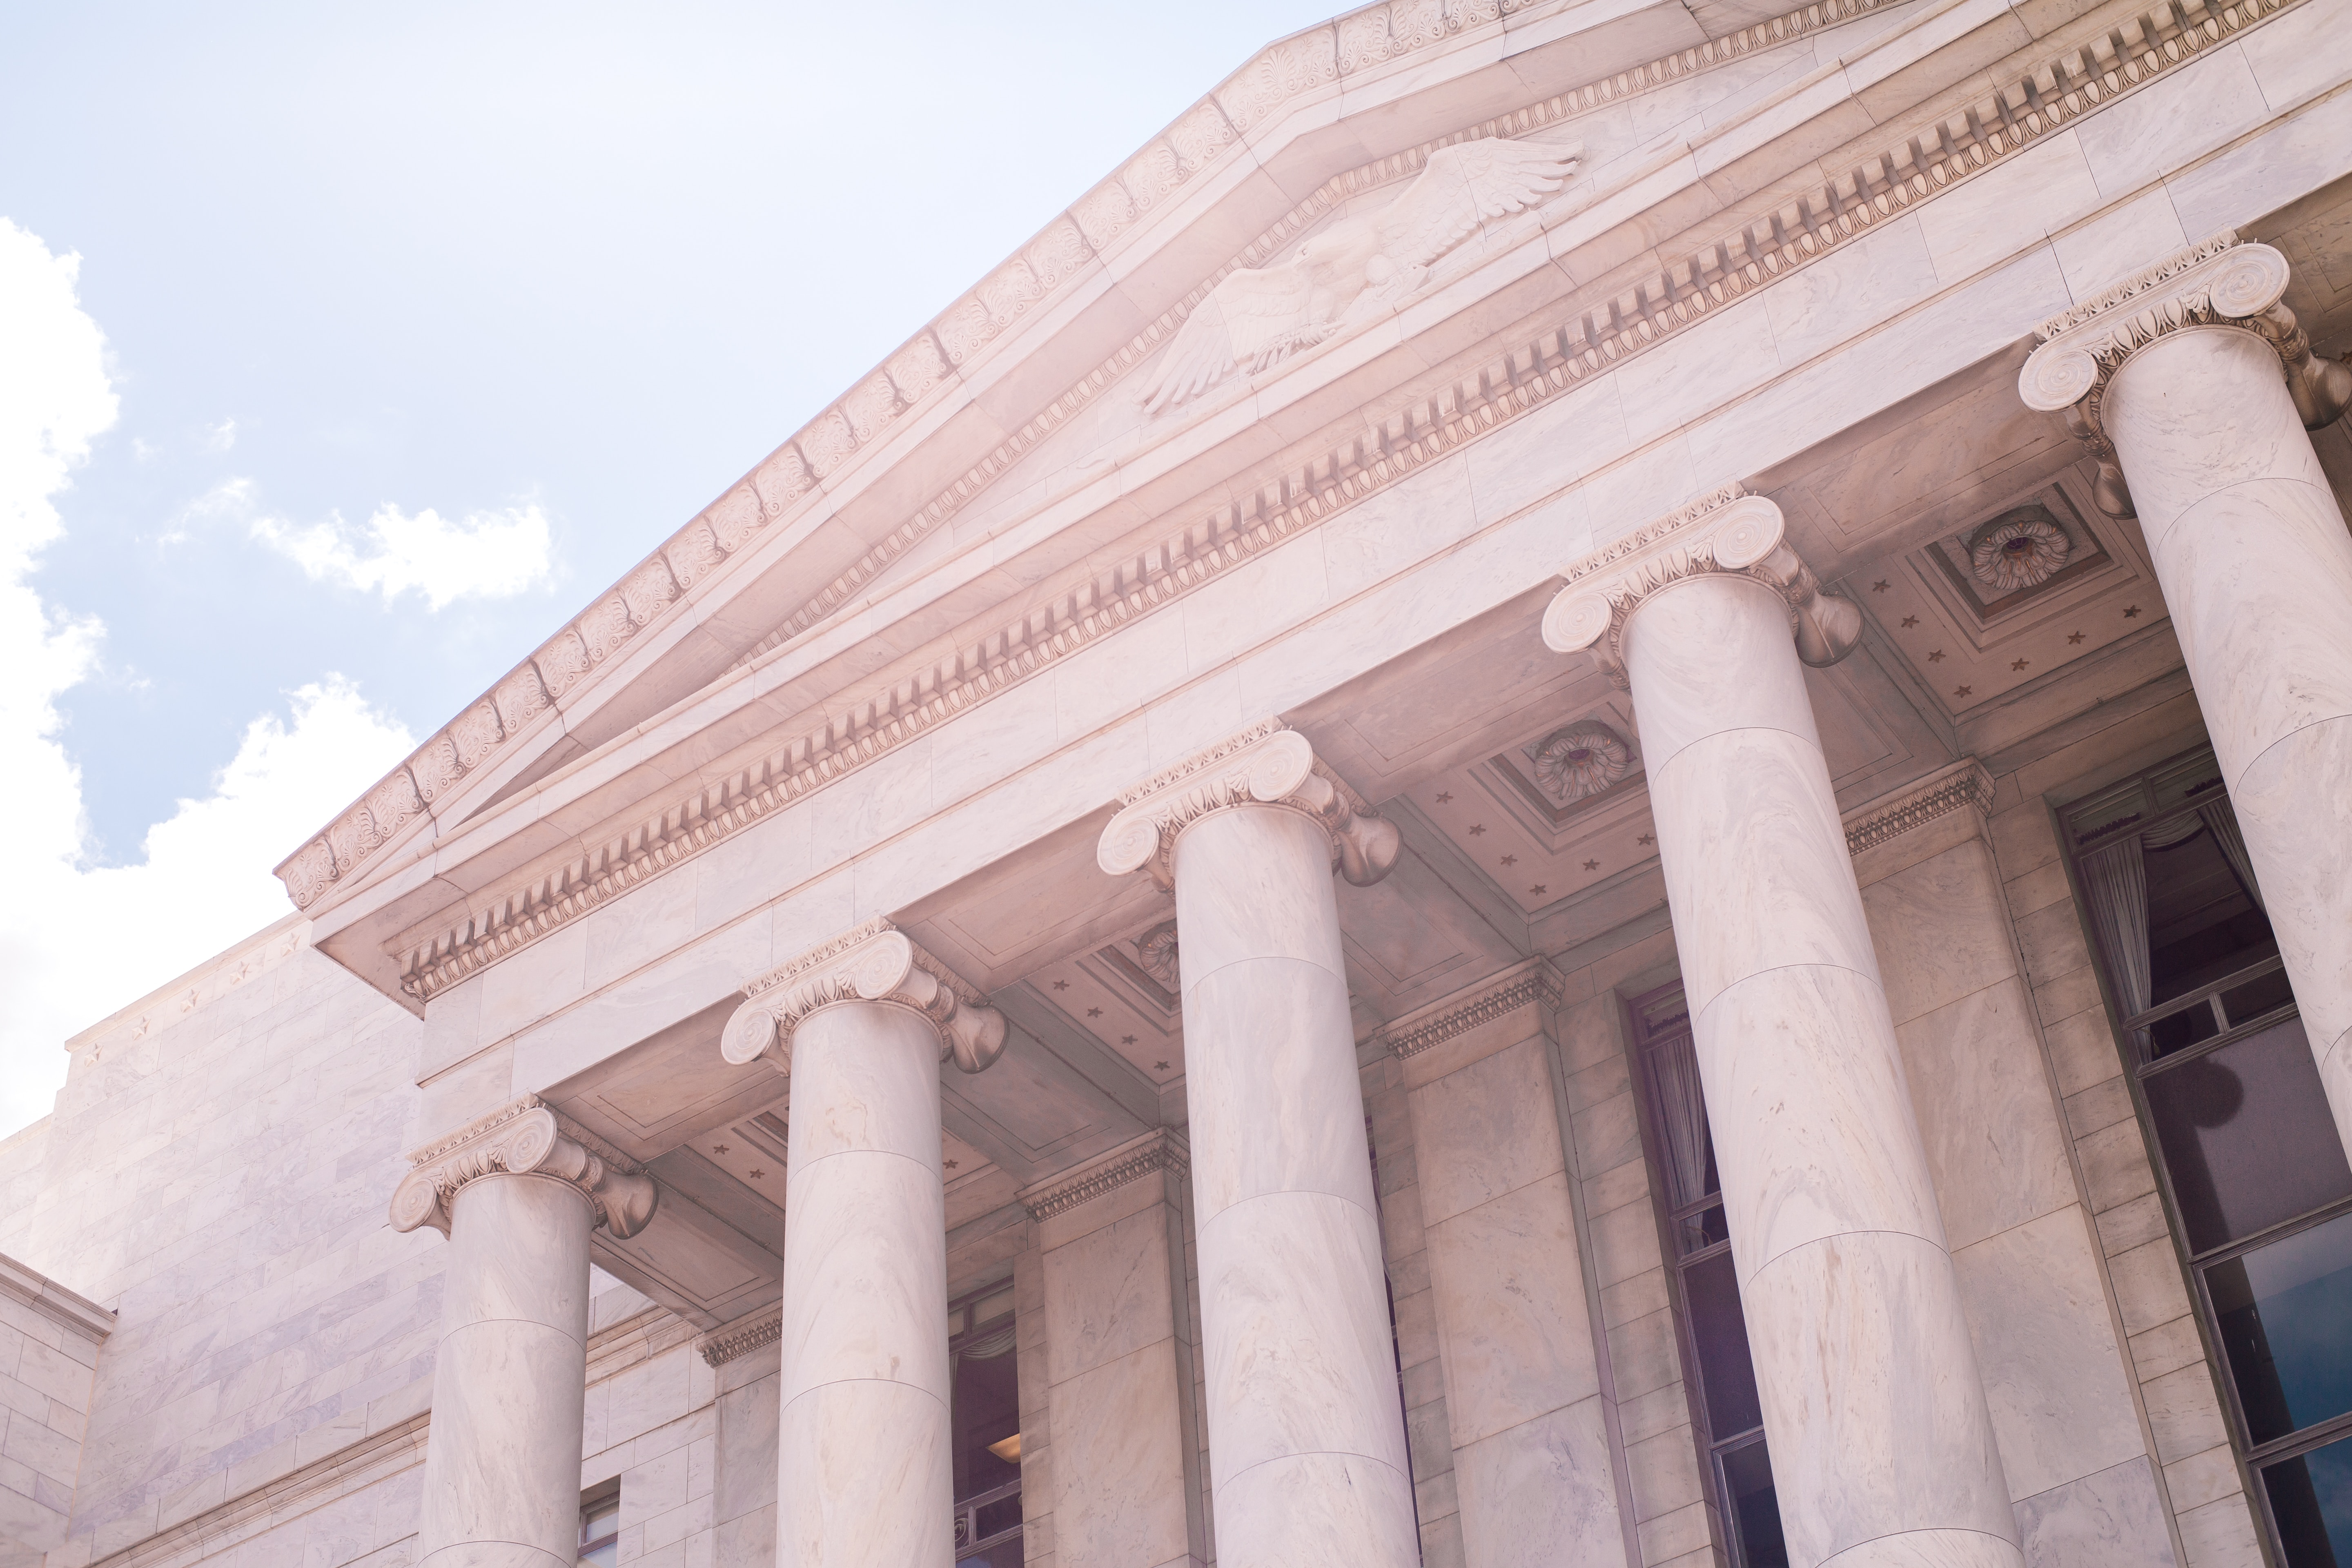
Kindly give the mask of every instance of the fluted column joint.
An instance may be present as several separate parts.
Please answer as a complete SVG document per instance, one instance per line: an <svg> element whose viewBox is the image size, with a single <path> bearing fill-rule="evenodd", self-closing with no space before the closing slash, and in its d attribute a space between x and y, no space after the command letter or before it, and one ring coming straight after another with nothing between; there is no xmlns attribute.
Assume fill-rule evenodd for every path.
<svg viewBox="0 0 2352 1568"><path fill-rule="evenodd" d="M2103 510L2118 517L2135 516L2134 505L2104 422L2104 401L2114 376L2134 354L2178 331L2197 328L2234 328L2252 332L2274 348L2297 413L2307 430L2320 428L2339 417L2352 403L2352 366L2314 356L2307 335L2283 298L2291 270L2284 257L2269 245L2242 242L2235 230L2225 230L2165 258L2035 328L2036 347L2021 374L2020 395L2030 407L2045 412L2064 411L2070 428L2101 466L2096 498Z"/></svg>
<svg viewBox="0 0 2352 1568"><path fill-rule="evenodd" d="M739 1066L765 1058L780 1073L791 1073L793 1035L800 1023L824 1007L856 1001L898 1006L919 1015L938 1031L941 1061L951 1059L965 1073L978 1073L992 1064L1003 1052L1008 1033L1007 1020L982 994L886 920L877 919L816 947L745 985L743 1001L722 1031L721 1050L726 1060Z"/></svg>
<svg viewBox="0 0 2352 1568"><path fill-rule="evenodd" d="M1862 615L1852 602L1825 587L1786 540L1784 517L1776 503L1729 484L1634 531L1563 571L1566 582L1545 613L1542 630L1547 646L1560 653L1588 650L1618 689L1630 689L1623 652L1624 630L1633 614L1654 595L1676 583L1706 574L1745 575L1774 590L1788 605L1796 649L1805 664L1822 668L1843 658L1859 641Z"/></svg>
<svg viewBox="0 0 2352 1568"><path fill-rule="evenodd" d="M1120 806L1098 841L1097 864L1107 873L1118 877L1144 869L1162 889L1172 890L1174 846L1183 828L1216 811L1255 803L1294 810L1314 820L1329 836L1334 863L1349 884L1367 887L1380 881L1394 865L1401 847L1400 832L1315 755L1310 742L1277 719L1266 719L1197 753L1120 795Z"/></svg>
<svg viewBox="0 0 2352 1568"><path fill-rule="evenodd" d="M455 1198L466 1183L492 1174L538 1175L575 1185L589 1200L601 1225L624 1240L642 1231L654 1215L658 1200L658 1187L641 1167L532 1095L527 1095L407 1155L413 1168L395 1191L390 1207L391 1225L401 1233L429 1226L449 1235Z"/></svg>

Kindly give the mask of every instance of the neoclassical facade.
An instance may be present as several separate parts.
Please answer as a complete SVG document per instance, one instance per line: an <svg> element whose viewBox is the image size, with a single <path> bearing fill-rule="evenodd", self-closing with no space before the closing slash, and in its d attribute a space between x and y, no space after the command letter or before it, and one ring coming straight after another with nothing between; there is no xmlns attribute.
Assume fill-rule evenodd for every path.
<svg viewBox="0 0 2352 1568"><path fill-rule="evenodd" d="M0 1568L2335 1568L2352 1538L2352 0L1391 0L1270 46L684 526L280 866L289 919L78 1037L56 1112L0 1149Z"/></svg>

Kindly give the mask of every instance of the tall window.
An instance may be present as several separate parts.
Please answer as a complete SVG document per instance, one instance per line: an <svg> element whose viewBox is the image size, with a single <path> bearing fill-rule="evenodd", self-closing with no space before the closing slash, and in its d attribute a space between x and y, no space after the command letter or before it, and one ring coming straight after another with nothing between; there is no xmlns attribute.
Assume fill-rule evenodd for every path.
<svg viewBox="0 0 2352 1568"><path fill-rule="evenodd" d="M619 1488L615 1482L589 1494L582 1500L579 1561L583 1568L615 1568L620 1512Z"/></svg>
<svg viewBox="0 0 2352 1568"><path fill-rule="evenodd" d="M2224 1390L2236 1446L2260 1478L2259 1499L2287 1568L2352 1565L2352 1181L2240 831L2210 751L2202 751L2118 785L2066 811L2064 835L2090 926L2197 1307L2227 1366Z"/></svg>
<svg viewBox="0 0 2352 1568"><path fill-rule="evenodd" d="M1005 1281L955 1301L948 1310L951 1384L950 1419L957 1568L1019 1568L1023 1562L1020 1414L1013 1287Z"/></svg>
<svg viewBox="0 0 2352 1568"><path fill-rule="evenodd" d="M1695 1407L1706 1446L1734 1568L1786 1568L1788 1561L1762 1426L1760 1409L1687 1008L1678 984L1635 1000L1633 1010L1651 1169L1664 1178L1653 1184L1663 1228L1686 1366L1694 1368Z"/></svg>

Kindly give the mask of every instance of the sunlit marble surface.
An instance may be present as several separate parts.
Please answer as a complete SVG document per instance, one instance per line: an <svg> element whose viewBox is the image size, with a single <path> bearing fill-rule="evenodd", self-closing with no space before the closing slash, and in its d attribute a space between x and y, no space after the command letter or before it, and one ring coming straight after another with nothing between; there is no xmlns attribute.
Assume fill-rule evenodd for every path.
<svg viewBox="0 0 2352 1568"><path fill-rule="evenodd" d="M1212 1486L1220 1562L1234 1568L1405 1568L1420 1557L1333 883L1328 834L1297 811L1244 805L1213 812L1186 826L1177 841L1175 867Z"/></svg>
<svg viewBox="0 0 2352 1568"><path fill-rule="evenodd" d="M2011 1566L2022 1563L2005 1479L1885 992L1781 597L1754 579L1708 573L1654 593L1634 610L1623 637L1635 709L1647 751L1652 802L1791 1563L1809 1568L1854 1552L1848 1560Z"/></svg>
<svg viewBox="0 0 2352 1568"><path fill-rule="evenodd" d="M2352 1145L2352 835L2346 835L2345 781L2352 763L2352 535L2283 381L2278 353L2255 333L2231 327L2178 331L2141 349L2115 374L2103 407L2104 425L2117 449L2313 1047L2340 1135Z"/></svg>
<svg viewBox="0 0 2352 1568"><path fill-rule="evenodd" d="M781 1353L777 1546L781 1568L946 1568L952 1559L948 1350L940 1314L947 1294L937 1030L915 1011L884 1004L851 1001L818 1009L794 1031Z"/></svg>
<svg viewBox="0 0 2352 1568"><path fill-rule="evenodd" d="M427 1451L416 1561L444 1568L571 1568L577 1556L589 1293L588 1241L596 1215L586 1195L569 1183L534 1175L488 1174L468 1182L456 1194L444 1289L442 1335L435 1364L433 1435Z"/></svg>

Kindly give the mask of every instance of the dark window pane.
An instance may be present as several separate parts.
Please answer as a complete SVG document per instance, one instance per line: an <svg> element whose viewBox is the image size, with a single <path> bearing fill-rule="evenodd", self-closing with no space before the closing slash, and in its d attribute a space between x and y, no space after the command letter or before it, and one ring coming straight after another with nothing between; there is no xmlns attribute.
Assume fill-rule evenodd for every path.
<svg viewBox="0 0 2352 1568"><path fill-rule="evenodd" d="M1738 1568L1787 1568L1789 1562L1765 1444L1759 1441L1724 1452L1720 1457L1726 1500L1736 1520Z"/></svg>
<svg viewBox="0 0 2352 1568"><path fill-rule="evenodd" d="M2221 1031L2209 1003L2201 1002L2155 1021L2147 1026L2151 1057L2161 1058L2216 1036Z"/></svg>
<svg viewBox="0 0 2352 1568"><path fill-rule="evenodd" d="M2206 1274L2225 1349L2253 1443L2264 1443L2352 1409L2352 1215L2345 1215L2208 1268Z"/></svg>
<svg viewBox="0 0 2352 1568"><path fill-rule="evenodd" d="M1723 1207L1719 1203L1706 1210L1684 1216L1675 1226L1678 1256L1685 1256L1706 1248L1727 1238L1727 1220Z"/></svg>
<svg viewBox="0 0 2352 1568"><path fill-rule="evenodd" d="M2145 1085L2158 1139L2194 1253L2202 1252L2352 1194L2352 1173L2336 1131L2300 1020L2292 1018L2185 1063L2148 1074Z"/></svg>
<svg viewBox="0 0 2352 1568"><path fill-rule="evenodd" d="M2352 1438L2347 1438L2264 1469L2263 1479L2288 1568L2339 1568L2339 1564L2352 1564Z"/></svg>
<svg viewBox="0 0 2352 1568"><path fill-rule="evenodd" d="M2221 994L2223 1006L2231 1026L2242 1024L2293 1002L2293 994L2284 972L2280 969Z"/></svg>
<svg viewBox="0 0 2352 1568"><path fill-rule="evenodd" d="M2158 824L2144 832L2142 843L2148 902L2151 1001L2158 1003L2187 994L2278 951L2267 918L2252 900L2210 831L2199 816L2192 814Z"/></svg>
<svg viewBox="0 0 2352 1568"><path fill-rule="evenodd" d="M957 1560L956 1568L1023 1568L1024 1552L1022 1536L1017 1533L983 1550L964 1552Z"/></svg>
<svg viewBox="0 0 2352 1568"><path fill-rule="evenodd" d="M1731 1254L1728 1249L1684 1268L1684 1280L1701 1374L1701 1384L1713 1439L1728 1437L1760 1426L1760 1408Z"/></svg>

